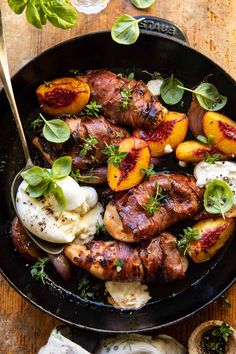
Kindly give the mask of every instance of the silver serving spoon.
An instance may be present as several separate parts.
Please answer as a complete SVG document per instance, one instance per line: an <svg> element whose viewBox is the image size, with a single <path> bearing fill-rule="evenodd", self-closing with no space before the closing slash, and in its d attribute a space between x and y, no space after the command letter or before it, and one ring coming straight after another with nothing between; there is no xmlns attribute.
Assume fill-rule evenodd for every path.
<svg viewBox="0 0 236 354"><path fill-rule="evenodd" d="M34 166L29 151L23 128L21 122L15 100L10 77L8 64L4 37L2 17L1 10L0 11L0 76L12 111L20 138L26 162L25 166L15 177L11 186L11 195L12 203L19 220L21 220L17 211L16 204L16 194L19 186L22 181L21 173L26 170ZM52 243L42 240L34 235L25 228L24 228L29 237L35 242L35 244L48 254L56 255L62 252L66 244L58 244Z"/></svg>

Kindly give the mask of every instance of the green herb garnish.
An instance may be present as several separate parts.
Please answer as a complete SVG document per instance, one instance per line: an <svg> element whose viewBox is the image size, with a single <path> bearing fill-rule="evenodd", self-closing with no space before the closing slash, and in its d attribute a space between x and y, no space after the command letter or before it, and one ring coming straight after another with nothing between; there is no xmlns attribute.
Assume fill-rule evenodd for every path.
<svg viewBox="0 0 236 354"><path fill-rule="evenodd" d="M45 268L46 264L50 261L50 258L48 257L39 257L37 261L31 268L31 273L32 277L33 277L37 280L38 280L42 281L43 285L45 283L45 279L49 277L47 275L45 272Z"/></svg>
<svg viewBox="0 0 236 354"><path fill-rule="evenodd" d="M148 168L146 169L142 168L141 171L145 176L146 180L147 178L148 180L151 175L155 175L159 174L155 171L154 170L154 164L150 164Z"/></svg>
<svg viewBox="0 0 236 354"><path fill-rule="evenodd" d="M221 214L224 219L225 217L225 213L230 210L234 203L234 196L232 191L228 184L220 180L215 179L210 183L208 185L205 191L204 196L204 206L207 212L211 214Z"/></svg>
<svg viewBox="0 0 236 354"><path fill-rule="evenodd" d="M44 124L44 123L42 119L43 118L38 118L32 122L31 123L31 128L35 131L42 128Z"/></svg>
<svg viewBox="0 0 236 354"><path fill-rule="evenodd" d="M142 9L146 9L148 8L155 3L155 0L130 0L133 5L137 8Z"/></svg>
<svg viewBox="0 0 236 354"><path fill-rule="evenodd" d="M117 77L121 78L125 78L125 77L129 79L130 80L134 79L134 73L132 72L128 74L123 73L119 73L118 72Z"/></svg>
<svg viewBox="0 0 236 354"><path fill-rule="evenodd" d="M70 2L66 0L55 0L51 1L45 0L21 0L23 1L15 0L8 0L9 7L17 14L21 14L26 8L26 12L25 12L28 22L37 28L42 28L42 26L46 24L47 20L55 26L63 29L67 29L72 27L76 24L78 16L77 12Z"/></svg>
<svg viewBox="0 0 236 354"><path fill-rule="evenodd" d="M120 93L121 97L120 106L122 110L127 110L130 105L131 105L132 101L132 94L130 90L130 89L129 85L127 88L121 88Z"/></svg>
<svg viewBox="0 0 236 354"><path fill-rule="evenodd" d="M90 103L86 105L82 112L81 111L80 115L95 116L98 117L101 112L102 105L97 104L96 101L91 101Z"/></svg>
<svg viewBox="0 0 236 354"><path fill-rule="evenodd" d="M122 270L125 264L123 260L119 258L115 260L116 271L119 272Z"/></svg>
<svg viewBox="0 0 236 354"><path fill-rule="evenodd" d="M99 179L99 177L93 175L94 169L92 168L88 171L87 171L86 175L81 174L80 169L76 169L75 171L71 171L70 175L76 182L80 182L89 183L93 177L94 180L95 179Z"/></svg>
<svg viewBox="0 0 236 354"><path fill-rule="evenodd" d="M160 88L160 93L161 97L166 104L173 105L177 104L182 98L184 93L183 90L178 86L183 86L182 82L173 76L175 75L173 73L170 78L166 79L162 84Z"/></svg>
<svg viewBox="0 0 236 354"><path fill-rule="evenodd" d="M178 89L186 90L195 94L200 106L206 110L215 111L217 111L221 109L226 105L227 101L227 97L220 95L216 87L212 84L207 82L203 82L193 90L185 87L182 85L178 85Z"/></svg>
<svg viewBox="0 0 236 354"><path fill-rule="evenodd" d="M105 224L99 224L101 223L97 222L96 227L96 235L99 235L100 232L107 234L107 231L104 225Z"/></svg>
<svg viewBox="0 0 236 354"><path fill-rule="evenodd" d="M26 191L31 198L37 198L48 195L49 193L53 193L58 203L60 210L65 209L66 205L66 201L61 187L56 183L60 180L64 178L69 175L71 171L72 160L70 156L65 156L59 158L55 160L50 171L44 168L38 166L34 166L31 168L21 173L22 178L25 180L28 185Z"/></svg>
<svg viewBox="0 0 236 354"><path fill-rule="evenodd" d="M79 295L82 298L87 301L97 301L104 302L105 295L104 297L105 290L104 287L104 283L97 281L89 276L90 275L85 275L80 279L78 287Z"/></svg>
<svg viewBox="0 0 236 354"><path fill-rule="evenodd" d="M85 139L83 145L81 145L82 149L80 150L79 155L81 157L85 157L89 151L92 151L98 143L98 141L96 137L97 136L90 136L92 135L88 136L89 137Z"/></svg>
<svg viewBox="0 0 236 354"><path fill-rule="evenodd" d="M203 135L198 135L196 139L202 143L207 145L211 146L214 140L215 139L213 135L209 135L209 137L207 137Z"/></svg>
<svg viewBox="0 0 236 354"><path fill-rule="evenodd" d="M149 217L153 216L155 212L159 210L160 204L161 202L165 197L162 190L157 183L156 186L155 196L148 196L147 201L147 203L140 206L146 211L146 212Z"/></svg>
<svg viewBox="0 0 236 354"><path fill-rule="evenodd" d="M115 22L112 27L111 32L112 39L116 42L120 44L129 45L135 43L139 36L140 32L139 28L138 23L145 19L144 18L136 19L129 15L125 14L121 16L115 21Z"/></svg>
<svg viewBox="0 0 236 354"><path fill-rule="evenodd" d="M178 248L182 250L184 255L186 254L189 244L194 240L198 240L202 237L199 234L199 230L195 228L187 227L187 228L183 230L183 235L180 235L180 239L177 242L177 244Z"/></svg>
<svg viewBox="0 0 236 354"><path fill-rule="evenodd" d="M116 168L120 167L122 160L127 156L128 152L119 152L119 147L114 145L109 145L106 143L105 142L106 147L102 149L103 154L107 155L108 157L107 163L109 164L113 164Z"/></svg>
<svg viewBox="0 0 236 354"><path fill-rule="evenodd" d="M44 118L42 114L40 114L40 118L43 120L44 124L43 130L43 134L46 140L50 142L57 143L62 143L68 140L70 136L70 131L68 125L63 121L59 119L55 119L48 121Z"/></svg>
<svg viewBox="0 0 236 354"><path fill-rule="evenodd" d="M211 155L207 152L205 155L204 161L211 164L215 164L216 161L220 161L221 160L221 156L220 155L216 153L216 154Z"/></svg>

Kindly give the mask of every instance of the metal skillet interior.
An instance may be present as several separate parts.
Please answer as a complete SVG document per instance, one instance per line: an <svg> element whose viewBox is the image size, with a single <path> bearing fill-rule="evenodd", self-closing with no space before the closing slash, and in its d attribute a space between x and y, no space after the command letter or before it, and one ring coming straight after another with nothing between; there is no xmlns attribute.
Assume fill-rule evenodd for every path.
<svg viewBox="0 0 236 354"><path fill-rule="evenodd" d="M227 246L215 257L210 261L204 264L198 265L191 264L185 280L167 285L154 285L151 290L153 297L152 301L142 309L138 311L133 311L130 317L130 311L120 311L107 305L86 302L77 296L75 284L66 285L51 271L50 276L50 281L44 285L36 281L31 277L27 262L15 252L8 232L12 214L9 193L10 184L15 174L23 164L23 156L21 152L19 140L5 99L2 95L1 100L2 114L0 134L1 158L0 174L1 180L1 213L0 218L1 232L0 245L5 251L0 260L0 267L7 278L25 297L49 313L63 320L78 326L104 331L137 331L164 326L185 317L204 306L220 293L232 282L236 275L233 267L234 259L230 256L236 241L232 239L232 247ZM68 75L69 69L79 69L83 70L103 67L118 72L134 72L137 78L143 78L146 82L149 77L141 70L156 71L169 75L173 72L188 85L193 86L199 83L205 76L212 74L211 81L215 83L221 93L227 96L229 101L224 112L232 118L236 116L236 107L233 103L233 91L236 85L223 71L209 60L177 41L172 41L162 36L142 34L138 42L134 46L122 48L110 40L110 34L105 32L94 35L89 35L69 41L46 52L34 60L19 72L13 81L16 96L21 116L26 118L24 122L26 126L29 117L38 105L35 95L35 89L41 82L50 80L57 77ZM191 173L191 170L180 169L172 155L164 159L157 169L161 171L181 171ZM188 222L177 225L174 229L174 233L179 233L185 225L192 224ZM98 55L101 48L105 51L102 58ZM186 110L187 107L175 107L175 110ZM224 264L225 272L223 277L221 270ZM186 95L186 105L191 97ZM231 258L231 264L226 260ZM98 312L102 315L97 316Z"/></svg>

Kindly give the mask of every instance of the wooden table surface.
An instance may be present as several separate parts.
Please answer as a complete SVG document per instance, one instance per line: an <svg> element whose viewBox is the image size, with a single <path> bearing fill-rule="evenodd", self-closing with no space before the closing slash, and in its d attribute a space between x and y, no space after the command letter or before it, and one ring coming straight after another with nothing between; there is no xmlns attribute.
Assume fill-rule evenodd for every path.
<svg viewBox="0 0 236 354"><path fill-rule="evenodd" d="M224 68L236 79L236 0L156 0L155 4L144 13L174 21L184 29L191 45L207 55ZM16 15L9 9L6 1L2 1L2 7L10 68L12 74L29 60L52 45L81 34L104 29L110 29L114 21L120 14L127 13L131 15L143 14L144 11L140 11L134 8L128 0L110 0L108 7L98 15L86 15L80 14L77 26L70 30L61 30L48 25L41 30L37 30L26 22L24 15ZM38 349L46 342L50 332L59 322L35 308L16 293L3 278L0 278L0 292L1 296L0 317L0 354L15 353L19 354L37 353ZM236 283L225 295L231 304L231 309L227 306L222 298L216 301L196 315L162 331L173 336L185 345L188 337L197 325L204 321L212 319L218 319L226 321L236 328Z"/></svg>

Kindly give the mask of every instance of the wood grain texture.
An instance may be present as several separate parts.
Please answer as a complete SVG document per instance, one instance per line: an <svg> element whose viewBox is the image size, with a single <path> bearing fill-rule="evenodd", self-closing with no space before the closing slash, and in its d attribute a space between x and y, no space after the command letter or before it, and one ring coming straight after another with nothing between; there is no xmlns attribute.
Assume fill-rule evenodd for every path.
<svg viewBox="0 0 236 354"><path fill-rule="evenodd" d="M12 13L5 0L1 2L4 19L5 30L10 68L11 74L15 72L32 58L51 46L70 38L89 32L105 29L109 29L114 21L120 14L125 13L136 15L145 13L174 21L184 29L192 46L213 59L217 63L224 68L236 79L236 0L186 0L158 0L148 11L140 11L134 8L128 0L111 0L107 8L98 15L79 15L78 25L70 30L61 30L48 25L42 30L37 30L27 23L24 16L18 16ZM1 303L0 310L0 353L8 354L12 353L23 354L36 353L41 346L45 343L52 328L59 322L36 309L21 297L1 277L0 282ZM216 301L205 309L194 316L164 330L164 332L171 335L184 344L193 329L202 322L211 319L218 319L226 321L236 328L236 283L225 296L231 304L231 308L226 307L222 298Z"/></svg>

